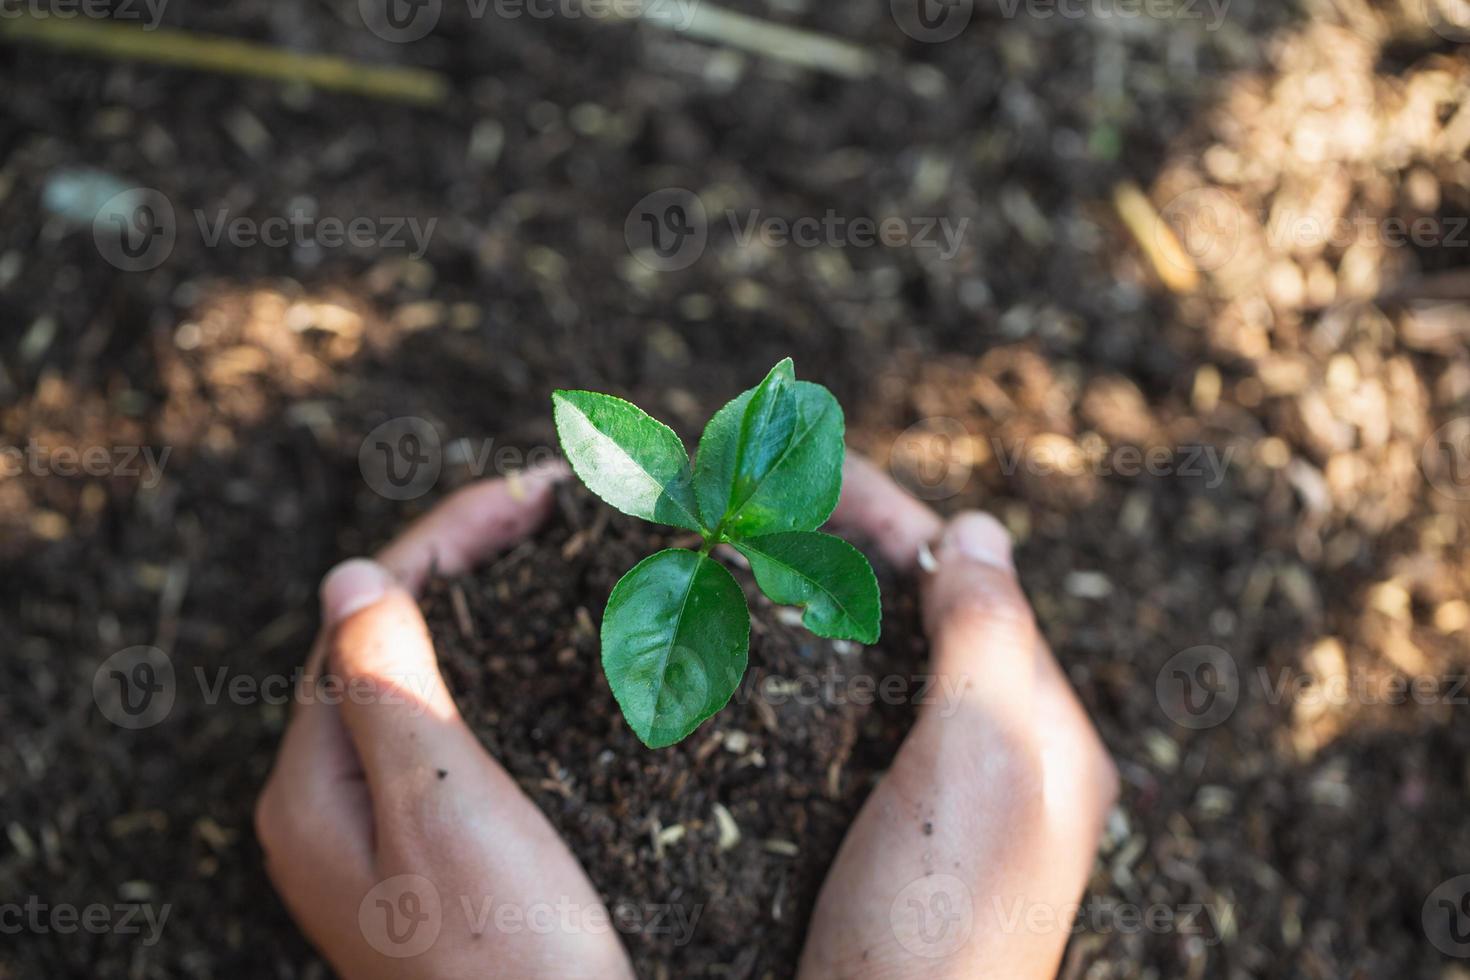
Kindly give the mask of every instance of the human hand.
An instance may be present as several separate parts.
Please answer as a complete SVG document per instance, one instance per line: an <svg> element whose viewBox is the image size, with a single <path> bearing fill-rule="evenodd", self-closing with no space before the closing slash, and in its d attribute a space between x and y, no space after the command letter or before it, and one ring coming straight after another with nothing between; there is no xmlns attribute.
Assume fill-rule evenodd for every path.
<svg viewBox="0 0 1470 980"><path fill-rule="evenodd" d="M869 536L900 569L917 570L922 548L935 541L933 570L921 573L924 624L932 645L933 690L955 692L955 698L925 706L887 773L874 790L850 829L818 898L801 963L801 976L813 978L1004 977L1010 980L1055 976L1118 784L1115 767L1047 644L1041 639L1012 565L1009 534L990 516L972 511L945 522L863 459L850 459L834 524Z"/></svg>
<svg viewBox="0 0 1470 980"><path fill-rule="evenodd" d="M377 562L356 559L337 566L321 584L323 630L312 650L275 766L258 801L255 822L271 879L297 923L344 980L386 980L411 974L417 978L631 978L631 967L605 908L579 865L543 816L464 724L438 670L437 660L415 597L432 570L456 575L530 533L547 516L561 468L551 468L473 485L453 495L379 554ZM336 687L319 685L329 675Z"/></svg>

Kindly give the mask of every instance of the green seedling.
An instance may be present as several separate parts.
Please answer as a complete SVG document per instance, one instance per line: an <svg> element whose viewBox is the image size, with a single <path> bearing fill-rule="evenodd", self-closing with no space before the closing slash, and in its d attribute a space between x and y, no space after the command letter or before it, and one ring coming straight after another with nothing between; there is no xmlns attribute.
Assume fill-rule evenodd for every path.
<svg viewBox="0 0 1470 980"><path fill-rule="evenodd" d="M637 736L651 749L675 745L725 706L737 688L748 664L750 617L740 585L712 555L718 545L730 545L748 560L758 587L777 604L803 607L803 625L818 636L872 643L879 637L881 608L877 579L863 554L842 539L816 531L831 515L841 491L845 420L836 399L823 385L797 381L789 357L772 369L765 379L721 408L705 427L693 465L677 434L626 400L595 392L558 390L552 396L560 444L577 476L596 495L625 514L700 534L699 550L666 549L643 560L621 578L608 599L601 632L603 670L624 716Z"/></svg>

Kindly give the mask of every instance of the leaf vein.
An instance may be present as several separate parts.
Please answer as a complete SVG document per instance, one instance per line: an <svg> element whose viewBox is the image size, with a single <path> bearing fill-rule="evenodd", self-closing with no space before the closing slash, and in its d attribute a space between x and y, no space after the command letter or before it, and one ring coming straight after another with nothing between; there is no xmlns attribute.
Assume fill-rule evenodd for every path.
<svg viewBox="0 0 1470 980"><path fill-rule="evenodd" d="M781 470L795 451L810 437L817 431L819 425L832 410L831 404L824 404L822 411L811 423L794 435L785 450L762 478L755 485L738 508L734 508L732 513L728 513L728 522L737 521L751 501L758 495L760 490L771 477Z"/></svg>
<svg viewBox="0 0 1470 980"><path fill-rule="evenodd" d="M696 560L683 596L680 602L678 613L674 620L674 627L670 634L670 639L664 650L658 673L658 685L657 692L661 693L665 685L669 660L677 644L678 637L682 627L685 612L699 572L705 559L701 556L696 556ZM651 735L658 723L661 696L656 692L654 700L654 709L649 729Z"/></svg>
<svg viewBox="0 0 1470 980"><path fill-rule="evenodd" d="M837 595L820 582L798 568L780 559L766 551L750 546L750 540L739 542L773 563L781 566L813 586L828 597L850 623L856 626L859 622ZM809 606L809 602L801 604L804 609Z"/></svg>

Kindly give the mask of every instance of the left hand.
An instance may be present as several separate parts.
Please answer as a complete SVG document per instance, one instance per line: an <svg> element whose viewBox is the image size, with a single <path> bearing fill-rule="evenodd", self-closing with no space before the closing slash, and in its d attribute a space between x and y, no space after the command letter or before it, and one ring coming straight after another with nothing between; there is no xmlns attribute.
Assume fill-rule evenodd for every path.
<svg viewBox="0 0 1470 980"><path fill-rule="evenodd" d="M545 818L466 727L445 685L415 596L433 569L452 576L533 532L551 509L553 486L566 472L558 467L476 484L454 494L370 561L355 558L328 573L321 587L323 625L297 693L297 705L256 810L256 825L271 879L297 923L345 980L508 977L632 978L631 967L606 909L580 866ZM337 683L337 697L323 698L317 681L324 668Z"/></svg>

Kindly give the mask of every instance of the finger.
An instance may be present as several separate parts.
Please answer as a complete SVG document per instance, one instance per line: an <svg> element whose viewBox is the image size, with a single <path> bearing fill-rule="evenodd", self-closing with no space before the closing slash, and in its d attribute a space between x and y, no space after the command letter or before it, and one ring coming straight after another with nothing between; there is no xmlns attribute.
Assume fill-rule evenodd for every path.
<svg viewBox="0 0 1470 980"><path fill-rule="evenodd" d="M319 590L323 625L310 653L296 690L292 717L283 738L279 765L297 793L316 792L325 784L334 795L339 783L356 784L354 788L366 799L361 765L338 709L345 694L340 677L329 673L326 661L331 633L337 624L382 593L381 569L372 562L349 560L336 566L325 576Z"/></svg>
<svg viewBox="0 0 1470 980"><path fill-rule="evenodd" d="M336 803L339 785L361 784L362 770L337 708L341 686L321 672L326 646L325 633L319 637L295 692L295 706L283 737L271 779L281 781L290 798L312 800L320 794L321 799L313 801L325 806Z"/></svg>
<svg viewBox="0 0 1470 980"><path fill-rule="evenodd" d="M356 607L332 634L327 662L341 677L346 693L340 713L362 767L371 802L375 866L380 872L428 867L451 867L464 858L459 850L468 830L492 823L496 841L509 846L490 848L495 880L532 880L545 871L537 857L562 850L556 835L506 771L488 755L464 722L441 675L431 638L417 603L388 570L369 562L357 563L378 569L376 597Z"/></svg>
<svg viewBox="0 0 1470 980"><path fill-rule="evenodd" d="M321 709L302 712L294 717L283 737L278 756L257 803L255 824L269 865L319 871L321 864L365 874L370 866L372 821L370 802L357 760L339 716L325 705Z"/></svg>
<svg viewBox="0 0 1470 980"><path fill-rule="evenodd" d="M326 840L332 863L357 865L365 872L371 852L371 809L361 765L338 709L344 694L340 679L324 674L328 641L335 624L382 592L381 573L371 562L349 561L337 567L324 579L321 591L323 624L295 693L295 704L274 765L261 796L257 813L261 839L273 849L294 848L304 840L312 852L306 855L290 854L280 855L282 865L301 868L304 857L309 865L324 850L316 842Z"/></svg>
<svg viewBox="0 0 1470 980"><path fill-rule="evenodd" d="M564 462L558 461L498 479L482 481L457 491L417 521L378 554L378 561L396 575L408 591L417 594L433 569L450 576L463 573L489 555L512 544L533 532L552 510L554 485L570 473Z"/></svg>
<svg viewBox="0 0 1470 980"><path fill-rule="evenodd" d="M324 584L323 625L295 691L295 703L273 767L255 807L255 829L265 855L267 871L294 914L311 919L310 910L320 904L316 899L335 893L352 893L369 880L372 864L372 818L370 801L359 762L340 716L331 682L321 674L335 611L327 600L331 575ZM337 579L350 590L355 570L349 565ZM339 584L337 595L347 595Z"/></svg>
<svg viewBox="0 0 1470 980"><path fill-rule="evenodd" d="M1017 731L1028 730L1037 675L1036 652L1040 645L1031 608L1020 587L1012 562L1010 534L991 515L970 511L953 518L945 528L935 552L936 568L923 584L923 608L926 632L931 640L934 670L952 689L996 720L1009 721Z"/></svg>
<svg viewBox="0 0 1470 980"><path fill-rule="evenodd" d="M361 764L376 811L417 786L439 769L450 770L468 754L480 756L479 744L465 726L440 673L432 642L417 603L387 568L361 559L354 563L361 576L347 615L336 627L329 642L328 664L344 688L340 714Z"/></svg>
<svg viewBox="0 0 1470 980"><path fill-rule="evenodd" d="M871 538L886 558L901 571L912 571L917 565L920 548L940 534L943 522L930 508L912 497L865 457L849 452L845 460L842 495L830 521L834 529L862 535Z"/></svg>

